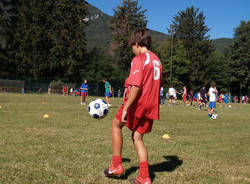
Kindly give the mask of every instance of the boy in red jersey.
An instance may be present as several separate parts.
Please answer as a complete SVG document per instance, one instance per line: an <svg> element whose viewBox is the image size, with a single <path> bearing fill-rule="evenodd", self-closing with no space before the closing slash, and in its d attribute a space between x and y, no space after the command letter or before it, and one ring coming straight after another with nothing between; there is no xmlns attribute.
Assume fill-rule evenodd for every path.
<svg viewBox="0 0 250 184"><path fill-rule="evenodd" d="M124 171L122 164L122 160L121 156L122 152L122 129L124 125L132 131L132 138L140 163L140 175L136 178L129 181L132 183L151 184L151 180L149 176L148 159L147 151L142 138L144 134L149 133L152 129L154 119L159 119L159 99L162 76L162 66L160 61L155 54L148 50L151 45L151 38L148 31L140 29L135 31L134 31L130 39L130 44L135 55L131 63L131 67L129 76L126 82L128 86L127 93L122 105L115 116L112 122L112 146L113 150L112 163L109 168L104 170L105 175L108 177L114 175L122 175Z"/></svg>

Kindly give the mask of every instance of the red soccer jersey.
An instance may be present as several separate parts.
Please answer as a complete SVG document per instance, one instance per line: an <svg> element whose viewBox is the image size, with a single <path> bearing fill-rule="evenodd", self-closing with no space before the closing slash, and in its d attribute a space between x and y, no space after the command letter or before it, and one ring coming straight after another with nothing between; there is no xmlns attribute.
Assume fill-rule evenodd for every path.
<svg viewBox="0 0 250 184"><path fill-rule="evenodd" d="M160 91L162 76L162 65L160 61L156 55L152 52L148 51L133 58L131 65L130 73L128 78L126 82L129 86L127 96L129 96L131 86L137 86L141 88L141 90L136 99L129 109L129 110L134 112L135 117L139 118L144 117L151 119L159 119L159 99ZM123 102L126 103L127 99Z"/></svg>

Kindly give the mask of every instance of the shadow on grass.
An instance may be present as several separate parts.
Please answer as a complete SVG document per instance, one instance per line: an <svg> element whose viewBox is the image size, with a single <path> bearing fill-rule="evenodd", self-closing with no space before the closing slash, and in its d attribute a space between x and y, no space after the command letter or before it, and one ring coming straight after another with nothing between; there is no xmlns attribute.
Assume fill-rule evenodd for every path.
<svg viewBox="0 0 250 184"><path fill-rule="evenodd" d="M122 162L130 162L131 160L132 159L126 158L122 158Z"/></svg>
<svg viewBox="0 0 250 184"><path fill-rule="evenodd" d="M173 171L177 168L182 165L183 161L181 160L179 160L178 156L171 155L169 156L165 156L163 157L167 160L160 163L152 165L149 165L150 177L152 180L153 181L155 177L155 172L171 172ZM130 175L140 168L138 167L132 167L126 170L124 175L120 177L113 177L113 178L125 180L128 179L129 175ZM125 158L123 159L128 161L126 162L130 162L130 159Z"/></svg>

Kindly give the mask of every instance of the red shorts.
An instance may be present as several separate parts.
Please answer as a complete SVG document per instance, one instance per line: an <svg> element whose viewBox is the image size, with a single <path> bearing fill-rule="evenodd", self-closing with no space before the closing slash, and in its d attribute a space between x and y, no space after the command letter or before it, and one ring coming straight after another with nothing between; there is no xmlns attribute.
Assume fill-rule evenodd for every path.
<svg viewBox="0 0 250 184"><path fill-rule="evenodd" d="M153 123L153 119L149 119L145 117L138 118L134 116L134 112L128 112L127 117L127 123L122 123L132 131L135 132L135 131L141 133L139 134L144 134L149 133L152 129ZM124 107L124 105L122 105L119 109L115 116L115 118L119 120L121 122L122 111Z"/></svg>
<svg viewBox="0 0 250 184"><path fill-rule="evenodd" d="M188 96L184 95L183 98L183 102L186 102L186 97Z"/></svg>
<svg viewBox="0 0 250 184"><path fill-rule="evenodd" d="M85 92L81 92L81 96L86 97L87 97L87 93Z"/></svg>

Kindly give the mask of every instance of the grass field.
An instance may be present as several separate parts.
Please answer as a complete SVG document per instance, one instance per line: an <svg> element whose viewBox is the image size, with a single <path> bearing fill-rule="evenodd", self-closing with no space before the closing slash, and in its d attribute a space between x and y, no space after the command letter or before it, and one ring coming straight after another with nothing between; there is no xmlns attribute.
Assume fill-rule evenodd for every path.
<svg viewBox="0 0 250 184"><path fill-rule="evenodd" d="M128 179L136 177L139 172L137 156L132 144L129 129L123 128L124 142L123 157L125 174L121 179L104 178L103 169L109 166L112 154L111 143L111 121L121 103L121 99L111 99L113 107L106 118L99 120L92 119L88 114L86 106L80 107L79 97L29 94L8 94L0 93L0 136L0 184L13 183L39 183L79 184L111 184L128 183ZM207 110L197 111L197 107L176 105L172 107L167 105L162 106L160 114L161 119L155 122L152 132L143 138L148 148L151 178L155 184L182 184L186 183L195 184L212 184L223 183L227 184L250 183L250 105L232 104L232 108L228 109L217 107L219 119L210 121L207 117ZM170 139L162 139L163 134L169 134ZM43 119L43 114L48 114L49 118ZM89 97L88 102L93 98Z"/></svg>

